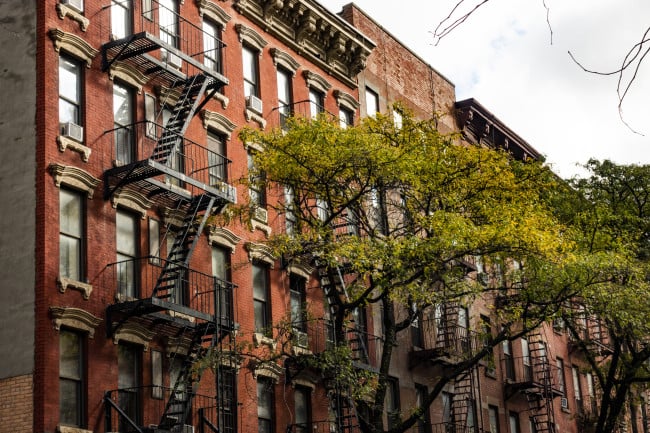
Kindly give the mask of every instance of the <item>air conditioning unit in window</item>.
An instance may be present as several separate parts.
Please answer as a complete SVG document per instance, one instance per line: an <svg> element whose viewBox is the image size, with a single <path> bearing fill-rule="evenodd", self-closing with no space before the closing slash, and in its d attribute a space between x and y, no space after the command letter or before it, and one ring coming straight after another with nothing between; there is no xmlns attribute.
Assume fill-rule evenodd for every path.
<svg viewBox="0 0 650 433"><path fill-rule="evenodd" d="M265 224L268 222L268 213L266 209L264 208L259 207L255 207L253 215L253 218L258 221Z"/></svg>
<svg viewBox="0 0 650 433"><path fill-rule="evenodd" d="M81 143L83 142L83 127L72 122L68 122L60 124L61 135L72 139Z"/></svg>
<svg viewBox="0 0 650 433"><path fill-rule="evenodd" d="M293 344L298 347L305 348L309 347L308 346L308 337L307 333L301 331L293 330Z"/></svg>
<svg viewBox="0 0 650 433"><path fill-rule="evenodd" d="M68 6L80 13L83 12L83 0L60 0L60 3Z"/></svg>
<svg viewBox="0 0 650 433"><path fill-rule="evenodd" d="M563 396L560 400L560 405L562 409L568 409L568 399L564 397Z"/></svg>
<svg viewBox="0 0 650 433"><path fill-rule="evenodd" d="M251 110L261 115L263 112L263 103L261 99L255 96L251 95L246 98L246 106Z"/></svg>
<svg viewBox="0 0 650 433"><path fill-rule="evenodd" d="M162 59L167 62L167 64L177 69L181 69L183 64L181 58L177 55L173 53L167 51L163 51L162 54Z"/></svg>

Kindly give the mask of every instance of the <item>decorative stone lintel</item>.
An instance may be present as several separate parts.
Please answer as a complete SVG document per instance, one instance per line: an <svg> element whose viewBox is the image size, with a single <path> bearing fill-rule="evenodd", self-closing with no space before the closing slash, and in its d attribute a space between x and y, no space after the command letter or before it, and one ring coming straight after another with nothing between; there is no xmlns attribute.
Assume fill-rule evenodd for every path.
<svg viewBox="0 0 650 433"><path fill-rule="evenodd" d="M54 329L58 331L62 325L66 327L87 332L90 339L94 338L95 330L96 328L103 320L80 308L51 306L49 310L53 319Z"/></svg>
<svg viewBox="0 0 650 433"><path fill-rule="evenodd" d="M244 142L244 147L247 151L262 152L266 149L265 148L263 144L256 142Z"/></svg>
<svg viewBox="0 0 650 433"><path fill-rule="evenodd" d="M169 88L164 86L157 87L157 90L159 101L160 106L172 106L176 104L181 94L180 87L173 88Z"/></svg>
<svg viewBox="0 0 650 433"><path fill-rule="evenodd" d="M187 337L181 337L171 337L167 340L166 345L166 351L168 358L174 354L186 355L189 351L191 344L191 339Z"/></svg>
<svg viewBox="0 0 650 433"><path fill-rule="evenodd" d="M283 368L277 364L273 362L265 362L263 363L258 363L254 365L253 376L255 378L260 377L266 377L271 379L277 382L283 372Z"/></svg>
<svg viewBox="0 0 650 433"><path fill-rule="evenodd" d="M73 34L64 32L57 28L49 29L48 35L52 39L54 46L56 52L60 52L61 49L85 61L88 68L90 68L93 60L99 52L84 40L78 36Z"/></svg>
<svg viewBox="0 0 650 433"><path fill-rule="evenodd" d="M64 19L67 15L68 16L75 21L79 22L80 29L85 33L90 23L90 20L74 9L67 5L59 2L56 6L57 13L60 19Z"/></svg>
<svg viewBox="0 0 650 433"><path fill-rule="evenodd" d="M267 245L258 243L250 242L245 243L245 248L248 253L249 261L257 260L267 264L272 268L273 270L276 258L272 255L271 250Z"/></svg>
<svg viewBox="0 0 650 433"><path fill-rule="evenodd" d="M205 129L212 129L222 134L229 140L231 139L232 133L235 129L237 125L231 121L225 116L219 113L207 110L203 110L203 125Z"/></svg>
<svg viewBox="0 0 650 433"><path fill-rule="evenodd" d="M114 344L118 344L120 341L124 341L143 346L144 352L148 351L150 341L152 340L156 333L138 324L131 322L125 322L115 333L113 337Z"/></svg>
<svg viewBox="0 0 650 433"><path fill-rule="evenodd" d="M161 212L164 224L169 225L175 227L181 227L183 224L183 220L185 216L184 211L177 209L163 208Z"/></svg>
<svg viewBox="0 0 650 433"><path fill-rule="evenodd" d="M211 227L208 237L209 244L214 244L226 247L230 249L232 254L234 254L236 246L242 239L236 235L228 229L221 227Z"/></svg>
<svg viewBox="0 0 650 433"><path fill-rule="evenodd" d="M91 149L74 139L62 135L58 135L57 140L58 146L60 151L63 152L68 148L80 154L84 162L88 162L91 153Z"/></svg>
<svg viewBox="0 0 650 433"><path fill-rule="evenodd" d="M342 106L354 112L357 110L360 105L358 101L350 94L337 89L333 93L336 100L338 106Z"/></svg>
<svg viewBox="0 0 650 433"><path fill-rule="evenodd" d="M88 430L76 427L57 425L56 429L57 433L93 433L93 431L92 430Z"/></svg>
<svg viewBox="0 0 650 433"><path fill-rule="evenodd" d="M245 117L247 122L254 121L258 123L262 130L264 130L266 126L267 122L263 117L249 109L245 109Z"/></svg>
<svg viewBox="0 0 650 433"><path fill-rule="evenodd" d="M61 293L65 293L67 289L73 289L82 292L84 300L88 300L92 292L93 288L91 284L80 282L66 277L58 276L57 281L58 286Z"/></svg>
<svg viewBox="0 0 650 433"><path fill-rule="evenodd" d="M257 49L259 52L260 57L264 48L268 43L261 35L251 28L244 25L239 23L234 26L239 36L239 42L246 43Z"/></svg>
<svg viewBox="0 0 650 433"><path fill-rule="evenodd" d="M308 87L317 89L325 95L332 86L325 78L318 74L308 70L304 70L302 74L305 80Z"/></svg>
<svg viewBox="0 0 650 433"><path fill-rule="evenodd" d="M281 66L291 72L295 76L297 70L299 69L300 65L294 58L285 52L277 48L271 48L270 52L273 59L274 64L276 67Z"/></svg>
<svg viewBox="0 0 650 433"><path fill-rule="evenodd" d="M146 216L147 211L154 203L148 199L143 195L135 191L128 189L120 189L111 197L111 201L113 208L121 206L134 211L140 214L143 220Z"/></svg>
<svg viewBox="0 0 650 433"><path fill-rule="evenodd" d="M299 263L293 263L289 264L287 268L287 272L298 275L308 280L309 280L315 269L314 267L298 262Z"/></svg>
<svg viewBox="0 0 650 433"><path fill-rule="evenodd" d="M271 227L269 226L265 223L260 221L254 217L252 218L251 219L251 231L259 230L263 232L267 237L271 235L272 231Z"/></svg>
<svg viewBox="0 0 650 433"><path fill-rule="evenodd" d="M110 80L114 80L116 77L128 84L137 89L139 95L140 93L141 95L143 86L149 81L148 77L130 65L119 61L112 64L108 72Z"/></svg>
<svg viewBox="0 0 650 433"><path fill-rule="evenodd" d="M93 198L94 191L101 181L83 170L75 167L61 165L53 162L49 167L50 172L54 178L55 185L59 187L63 184L77 189L87 193L89 199Z"/></svg>
<svg viewBox="0 0 650 433"><path fill-rule="evenodd" d="M207 16L210 19L222 26L222 30L226 30L226 24L230 21L232 17L228 14L220 7L216 5L216 4L209 0L196 0L195 2L199 9L199 13L201 17Z"/></svg>

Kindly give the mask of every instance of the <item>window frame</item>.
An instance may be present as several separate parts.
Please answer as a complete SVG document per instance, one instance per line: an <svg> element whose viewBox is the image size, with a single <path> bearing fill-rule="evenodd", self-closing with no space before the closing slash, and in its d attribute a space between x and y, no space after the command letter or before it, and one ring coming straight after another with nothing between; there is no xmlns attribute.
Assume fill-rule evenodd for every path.
<svg viewBox="0 0 650 433"><path fill-rule="evenodd" d="M230 367L220 366L217 373L216 378L219 383L228 381L228 383L221 385L217 384L218 398L217 408L219 413L219 430L224 433L235 433L237 429L237 372L235 368ZM229 425L226 424L228 419Z"/></svg>
<svg viewBox="0 0 650 433"><path fill-rule="evenodd" d="M133 88L120 82L113 82L113 118L114 152L115 160L122 164L128 164L134 162L136 158L135 140L133 127L135 120L135 110L136 106L135 97L135 92ZM123 106L127 115L123 119L117 115L121 110ZM120 97L124 102L117 107L119 100Z"/></svg>
<svg viewBox="0 0 650 433"><path fill-rule="evenodd" d="M509 431L509 433L521 433L521 429L519 417L519 413L511 411L510 411L508 415Z"/></svg>
<svg viewBox="0 0 650 433"><path fill-rule="evenodd" d="M112 39L121 39L133 34L133 0L111 0L110 10L111 8L110 19L111 26L110 29ZM116 33L116 24L119 24L120 33ZM120 14L114 13L118 9L122 13Z"/></svg>
<svg viewBox="0 0 650 433"><path fill-rule="evenodd" d="M255 151L251 149L247 153L247 166L249 174L249 191L251 202L256 207L265 209L267 206L267 196L266 189L263 185L259 189L255 183L259 181L263 181L265 177L263 173L252 177L251 172L255 171L255 164L254 159L255 155Z"/></svg>
<svg viewBox="0 0 650 433"><path fill-rule="evenodd" d="M427 386L423 384L415 383L414 386L416 397L415 403L417 407L421 407L422 409L422 417L418 418L417 425L417 433L431 433L432 429L431 424L431 416L429 407L422 407L423 400L428 396L429 391Z"/></svg>
<svg viewBox="0 0 650 433"><path fill-rule="evenodd" d="M325 95L322 91L312 86L309 89L309 93L310 114L311 118L315 118L319 115L325 112Z"/></svg>
<svg viewBox="0 0 650 433"><path fill-rule="evenodd" d="M73 57L62 52L59 56L58 76L59 80L58 86L59 102L58 115L59 113L59 124L70 122L80 126L83 126L83 89L84 88L83 81L84 78L83 69L80 61ZM65 89L61 87L68 82L68 79L63 79L63 72L67 72L73 75L76 79L74 92L75 94L73 98L66 94ZM62 104L72 107L74 112L73 119L65 119L63 113L66 111L62 109ZM65 68L66 64L70 68Z"/></svg>
<svg viewBox="0 0 650 433"><path fill-rule="evenodd" d="M158 0L158 10L159 38L165 43L175 48L179 48L180 34L178 1L174 0ZM163 26L163 19L170 18L169 23L165 22Z"/></svg>
<svg viewBox="0 0 650 433"><path fill-rule="evenodd" d="M203 64L209 69L215 72L222 73L223 69L223 58L222 49L223 45L221 39L223 30L223 26L212 20L204 18L202 22L203 38L204 36L203 47L204 50L203 55L204 59ZM214 46L210 46L209 41L211 41ZM210 51L215 53L213 55L209 55Z"/></svg>
<svg viewBox="0 0 650 433"><path fill-rule="evenodd" d="M401 412L400 391L399 380L397 377L389 376L386 381L387 387L385 397L385 405L388 429L391 429L398 425Z"/></svg>
<svg viewBox="0 0 650 433"><path fill-rule="evenodd" d="M251 46L244 43L242 46L242 55L243 75L242 75L244 86L244 94L245 98L252 96L260 98L260 69L259 58L260 52Z"/></svg>
<svg viewBox="0 0 650 433"><path fill-rule="evenodd" d="M228 182L227 157L227 141L226 136L210 128L207 130L206 141L206 145L208 152L208 177L209 185L212 186L218 185L222 182Z"/></svg>
<svg viewBox="0 0 650 433"><path fill-rule="evenodd" d="M253 296L254 322L255 332L269 336L272 332L270 328L271 322L270 283L269 266L258 261L254 261L252 265L253 285ZM263 281L259 281L256 277L256 274L263 277ZM255 284L263 282L263 287L260 287Z"/></svg>
<svg viewBox="0 0 650 433"><path fill-rule="evenodd" d="M272 378L262 376L257 378L257 391L258 423L258 433L274 433L275 431L274 421L275 417L275 407L274 384ZM268 409L268 414L262 412L263 406L260 404L262 400L265 400L265 405ZM265 429L262 427L264 424L267 428Z"/></svg>
<svg viewBox="0 0 650 433"><path fill-rule="evenodd" d="M142 383L142 348L136 345L119 343L117 344L118 355L117 363L118 369L118 405L136 424L140 425L142 418L142 405L140 399L140 394ZM133 386L123 387L120 382L125 379L123 375L124 370L120 366L120 360L133 362L128 372ZM124 352L128 352L134 358L131 360L126 360L122 357ZM128 424L123 420L120 421L120 431L125 430ZM133 406L125 408L123 404L123 397Z"/></svg>
<svg viewBox="0 0 650 433"><path fill-rule="evenodd" d="M86 374L86 334L73 329L65 328L61 328L59 332L59 423L64 425L77 427L81 428L85 427L86 413L86 404L87 394L86 385L87 381ZM73 377L64 373L63 365L65 361L64 356L64 335L75 336L76 360L77 375ZM75 420L65 419L63 414L62 399L63 394L70 395L64 391L64 383L70 383L71 381L74 385L76 395L75 402Z"/></svg>
<svg viewBox="0 0 650 433"><path fill-rule="evenodd" d="M276 73L277 92L278 102L279 123L281 128L285 128L286 124L287 118L291 116L293 111L293 73L282 67L278 66Z"/></svg>
<svg viewBox="0 0 650 433"><path fill-rule="evenodd" d="M312 419L312 410L311 397L312 395L311 388L304 386L298 386L300 385L294 387L294 397L295 423L295 433L311 433ZM303 416L299 416L299 399L303 399L302 403L305 411L304 416L304 423L301 419Z"/></svg>
<svg viewBox="0 0 650 433"><path fill-rule="evenodd" d="M348 108L340 105L339 110L339 126L344 129L348 127L354 126L354 112Z"/></svg>
<svg viewBox="0 0 650 433"><path fill-rule="evenodd" d="M366 105L366 115L369 117L375 117L377 113L380 113L379 100L379 93L368 87L366 87L364 92Z"/></svg>
<svg viewBox="0 0 650 433"><path fill-rule="evenodd" d="M224 282L231 282L231 253L224 247L217 245L212 245L211 250L211 266L212 276ZM218 317L223 320L232 321L234 312L233 311L233 302L232 291L227 291L219 284L219 292L217 293L219 304L217 311Z"/></svg>
<svg viewBox="0 0 650 433"><path fill-rule="evenodd" d="M558 377L557 376L558 384L558 389L562 394L565 398L567 395L566 379L564 369L564 360L560 357L556 357L556 365Z"/></svg>
<svg viewBox="0 0 650 433"><path fill-rule="evenodd" d="M137 259L139 256L139 241L140 237L139 230L139 217L132 213L118 208L116 212L115 226L116 238L116 246L117 276L117 290L120 296L127 298L136 298L139 296L138 273L138 268ZM133 231L128 235L133 237L129 239L133 244L133 251L127 250L121 240L128 240L125 238L121 238L120 224L126 220L127 218L132 224ZM123 287L123 281L121 275L123 265L126 266L126 287ZM121 223L120 219L125 219ZM128 263L132 264L130 267Z"/></svg>
<svg viewBox="0 0 650 433"><path fill-rule="evenodd" d="M307 313L306 304L307 300L306 293L307 280L304 277L294 273L289 273L290 312L291 318L292 329L303 333L307 332Z"/></svg>
<svg viewBox="0 0 650 433"><path fill-rule="evenodd" d="M499 409L498 406L492 405L488 405L488 417L489 433L500 433Z"/></svg>
<svg viewBox="0 0 650 433"><path fill-rule="evenodd" d="M85 264L86 236L85 217L86 211L85 207L84 194L72 189L61 187L59 193L59 276L78 281L85 279ZM72 233L64 230L62 206L63 202L63 195L69 195L78 205L78 233ZM76 246L77 262L75 265L75 271L77 275L72 275L69 269L64 272L62 272L63 249L63 239L71 239L76 241ZM68 255L66 261L68 269L70 260Z"/></svg>

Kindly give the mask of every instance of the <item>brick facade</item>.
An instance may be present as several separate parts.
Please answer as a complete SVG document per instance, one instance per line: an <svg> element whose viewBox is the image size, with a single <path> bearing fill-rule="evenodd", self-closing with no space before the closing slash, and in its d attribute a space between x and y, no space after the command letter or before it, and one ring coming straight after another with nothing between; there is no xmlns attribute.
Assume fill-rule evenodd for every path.
<svg viewBox="0 0 650 433"><path fill-rule="evenodd" d="M31 375L25 375L0 379L0 431L16 433L31 433L33 422L33 399L34 395L32 377Z"/></svg>

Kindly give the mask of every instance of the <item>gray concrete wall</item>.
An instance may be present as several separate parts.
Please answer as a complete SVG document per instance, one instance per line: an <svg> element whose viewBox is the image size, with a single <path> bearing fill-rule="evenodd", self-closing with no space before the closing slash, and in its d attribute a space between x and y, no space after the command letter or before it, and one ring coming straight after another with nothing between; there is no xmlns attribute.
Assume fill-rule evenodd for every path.
<svg viewBox="0 0 650 433"><path fill-rule="evenodd" d="M35 233L36 129L35 123L36 109L36 0L1 0L0 5L0 86L2 97L0 104L0 330L0 378L32 373L34 366Z"/></svg>

